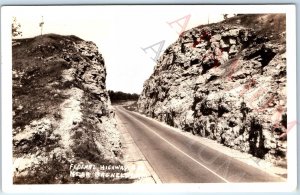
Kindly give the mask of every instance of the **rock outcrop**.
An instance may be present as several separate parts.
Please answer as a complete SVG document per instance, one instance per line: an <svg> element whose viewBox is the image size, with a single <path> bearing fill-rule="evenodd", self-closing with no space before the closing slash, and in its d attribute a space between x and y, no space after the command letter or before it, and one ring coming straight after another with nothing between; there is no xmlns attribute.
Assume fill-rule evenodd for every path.
<svg viewBox="0 0 300 195"><path fill-rule="evenodd" d="M105 87L106 73L104 61L95 44L73 36L64 36L49 34L32 38L14 40L13 53L13 151L14 183L91 183L112 182L114 181L92 180L81 180L77 177L70 177L70 163L81 163L93 165L120 164L121 147L119 134L108 94Z"/></svg>
<svg viewBox="0 0 300 195"><path fill-rule="evenodd" d="M143 91L138 102L138 108L140 112L173 126L200 136L207 137L234 149L252 154L252 155L269 161L281 166L286 166L286 156L287 146L286 142L287 116L286 98L285 15L279 14L268 14L264 15L239 15L219 23L198 26L181 34L177 41L168 47L159 59L152 75L144 84Z"/></svg>

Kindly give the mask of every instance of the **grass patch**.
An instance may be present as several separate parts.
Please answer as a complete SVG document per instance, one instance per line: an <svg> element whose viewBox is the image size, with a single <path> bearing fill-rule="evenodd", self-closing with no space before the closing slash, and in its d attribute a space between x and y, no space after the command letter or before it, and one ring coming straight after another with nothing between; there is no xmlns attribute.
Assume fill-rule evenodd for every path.
<svg viewBox="0 0 300 195"><path fill-rule="evenodd" d="M51 45L52 44L61 44L54 47L59 51L65 46L58 41L59 36L49 35L50 36L39 37L28 39L22 39L17 41L22 43L21 44L13 47L13 71L17 73L13 77L13 110L15 113L13 120L13 129L18 127L22 128L31 121L39 119L47 115L51 115L57 113L57 106L67 98L61 91L69 87L60 81L62 71L71 67L71 65L58 55L61 54L54 55L59 52L55 52L49 49L47 55L54 57L50 60L46 60L44 55L39 51L33 51L32 48L38 46L42 47ZM55 81L57 85L50 86Z"/></svg>

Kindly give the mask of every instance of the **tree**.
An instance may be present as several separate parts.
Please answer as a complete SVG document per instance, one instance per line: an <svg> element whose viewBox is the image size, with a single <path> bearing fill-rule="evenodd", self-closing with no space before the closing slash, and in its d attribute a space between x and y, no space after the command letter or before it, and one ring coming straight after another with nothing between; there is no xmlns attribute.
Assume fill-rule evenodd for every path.
<svg viewBox="0 0 300 195"><path fill-rule="evenodd" d="M110 97L111 101L111 102L116 103L114 102L129 101L137 101L139 97L139 95L135 93L131 94L132 93L126 93L119 91L115 91L117 92L110 90L108 90L108 93Z"/></svg>
<svg viewBox="0 0 300 195"><path fill-rule="evenodd" d="M224 20L228 19L228 14L223 14L223 16Z"/></svg>
<svg viewBox="0 0 300 195"><path fill-rule="evenodd" d="M17 21L16 17L13 17L12 28L12 37L14 38L18 36L22 36L21 28L21 24L17 22Z"/></svg>

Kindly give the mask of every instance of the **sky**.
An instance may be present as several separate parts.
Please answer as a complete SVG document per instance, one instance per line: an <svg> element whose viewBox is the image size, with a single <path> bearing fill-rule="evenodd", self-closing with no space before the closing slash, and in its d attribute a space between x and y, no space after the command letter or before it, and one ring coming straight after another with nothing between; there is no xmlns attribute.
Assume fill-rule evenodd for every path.
<svg viewBox="0 0 300 195"><path fill-rule="evenodd" d="M104 58L107 71L106 86L108 90L121 91L129 93L141 93L143 88L144 81L148 79L154 70L156 53L150 49L144 49L153 45L153 49L158 50L159 42L164 43L160 54L171 44L177 40L178 34L182 29L179 25L183 26L186 21L186 30L202 24L217 22L223 20L223 13L233 14L230 9L223 11L210 6L173 6L169 5L167 6L81 6L65 7L61 6L53 7L14 7L11 12L11 15L16 17L18 22L21 24L22 38L33 37L41 34L39 24L43 18L44 23L43 30L43 34L50 33L54 33L64 35L75 35L85 40L94 42L98 47L100 52Z"/></svg>

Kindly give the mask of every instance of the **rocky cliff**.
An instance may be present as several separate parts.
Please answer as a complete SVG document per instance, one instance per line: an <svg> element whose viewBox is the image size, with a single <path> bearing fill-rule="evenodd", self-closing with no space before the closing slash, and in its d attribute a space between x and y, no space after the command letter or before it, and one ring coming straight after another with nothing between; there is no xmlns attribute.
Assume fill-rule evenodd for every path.
<svg viewBox="0 0 300 195"><path fill-rule="evenodd" d="M93 165L119 164L120 150L120 140L108 94L105 87L106 73L104 61L95 44L81 39L75 36L64 36L49 34L33 38L13 40L13 55L13 151L14 183L91 183L112 182L114 181L93 180L81 180L77 177L70 178L70 163L81 163Z"/></svg>
<svg viewBox="0 0 300 195"><path fill-rule="evenodd" d="M140 112L173 126L200 136L207 137L234 149L249 153L255 156L269 161L281 166L286 166L286 153L287 149L286 140L287 117L286 112L286 59L285 54L286 50L285 37L285 15L279 14L239 15L219 23L198 26L181 34L177 41L168 47L161 56L150 78L144 83L144 87L138 102L138 108Z"/></svg>

